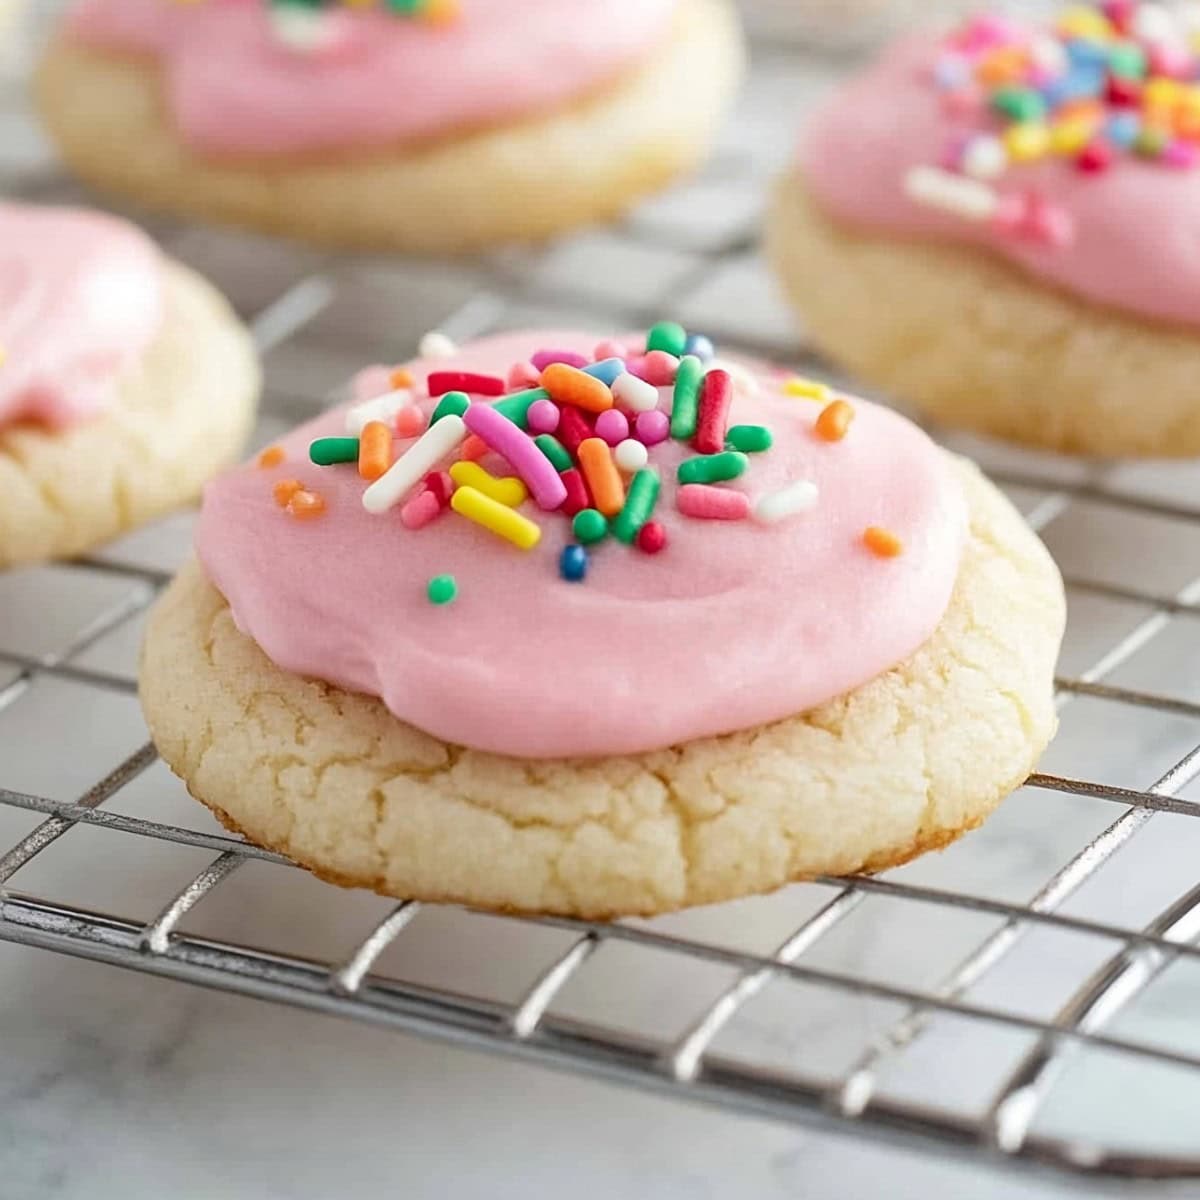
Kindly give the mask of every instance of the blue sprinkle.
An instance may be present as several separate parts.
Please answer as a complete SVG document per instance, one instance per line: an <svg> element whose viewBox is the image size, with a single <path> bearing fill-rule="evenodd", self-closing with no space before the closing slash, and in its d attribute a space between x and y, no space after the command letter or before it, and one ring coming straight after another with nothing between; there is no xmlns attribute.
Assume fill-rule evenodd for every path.
<svg viewBox="0 0 1200 1200"><path fill-rule="evenodd" d="M619 375L625 372L626 364L621 358L613 357L582 367L583 372L600 380L607 385L611 385Z"/></svg>
<svg viewBox="0 0 1200 1200"><path fill-rule="evenodd" d="M561 553L559 565L561 575L563 579L572 582L580 582L584 580L588 569L589 557L587 551L583 546L575 544L567 544Z"/></svg>
<svg viewBox="0 0 1200 1200"><path fill-rule="evenodd" d="M958 55L944 55L936 63L934 73L936 85L942 90L958 90L966 86L971 81L971 73L970 66L966 59Z"/></svg>
<svg viewBox="0 0 1200 1200"><path fill-rule="evenodd" d="M1106 127L1106 133L1109 140L1115 145L1121 148L1128 149L1135 143L1141 130L1141 122L1138 114L1132 111L1124 110L1115 113L1109 118Z"/></svg>
<svg viewBox="0 0 1200 1200"><path fill-rule="evenodd" d="M715 356L715 348L712 341L706 336L702 334L691 334L685 342L684 355L693 355L703 362L710 362Z"/></svg>
<svg viewBox="0 0 1200 1200"><path fill-rule="evenodd" d="M1069 60L1074 66L1106 68L1108 63L1108 51L1103 43L1084 38L1073 38L1066 41L1065 47Z"/></svg>

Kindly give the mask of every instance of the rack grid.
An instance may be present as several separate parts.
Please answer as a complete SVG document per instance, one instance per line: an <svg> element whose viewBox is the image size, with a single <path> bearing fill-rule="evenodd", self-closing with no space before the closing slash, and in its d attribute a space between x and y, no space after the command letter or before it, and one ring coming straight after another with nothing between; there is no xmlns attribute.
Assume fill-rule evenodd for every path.
<svg viewBox="0 0 1200 1200"><path fill-rule="evenodd" d="M0 939L497 1052L777 1120L1038 1171L1070 1171L1103 1180L1200 1177L1200 1145L1181 1099L1175 1129L1136 1130L1131 1100L1169 1071L1182 1089L1200 1084L1200 1041L1170 1019L1198 994L1186 971L1200 960L1200 882L1188 859L1200 803L1186 794L1200 771L1200 695L1189 685L1188 652L1200 613L1200 502L1195 468L1064 461L951 437L950 444L977 453L1064 560L1073 615L1058 693L1066 746L1006 807L1008 852L984 831L965 839L932 868L922 862L880 878L821 879L736 907L746 937L701 936L683 919L602 924L553 918L512 921L516 938L552 930L556 947L513 999L406 976L404 938L431 910L414 902L383 905L372 926L335 956L197 933L191 922L248 862L290 868L283 857L215 831L122 811L122 798L157 762L152 745L110 757L108 774L80 794L0 786L0 807L43 818L0 856ZM545 249L504 251L476 264L325 255L237 233L147 221L169 250L211 274L250 321L267 368L264 436L318 410L348 371L375 358L402 359L434 324L459 340L540 320L606 330L639 326L667 312L721 340L722 349L770 355L809 371L824 370L795 334L753 250L764 194L788 144L785 128L834 68L805 51L758 46L749 89L715 159L700 178L643 207L617 229L584 232ZM0 781L22 753L10 724L43 680L60 680L88 698L134 695L132 634L178 560L187 520L64 566L20 574L30 585L0 596ZM208 863L175 893L146 890L143 910L127 917L21 888L21 873L56 844L91 826L148 849L161 842L208 853ZM671 997L673 973L704 964L720 979L684 1004L667 1033L609 1011L582 1016L566 998L592 981L613 946L651 955ZM0 88L0 190L48 202L81 198L32 133L20 88ZM120 601L72 617L70 632L49 648L18 646L4 636L6 622L103 579L121 583ZM916 947L942 938L955 953L936 969L908 973L870 950L873 930L890 930L899 911L918 914ZM1011 969L1042 938L1050 939L1023 979L1042 978L1066 939L1090 947L1086 956L1068 954L1051 1003L1030 999ZM966 1103L926 1061L979 1055L980 1096ZM1127 863L1167 897L1147 907L1118 869ZM1022 864L1015 885L995 881L997 849ZM1079 1066L1099 1062L1106 1086L1071 1085ZM1168 1032L1149 1037L1135 1018L1148 1004ZM772 948L761 948L761 932L797 910ZM1176 857L1146 838L1167 822ZM458 929L495 918L459 911ZM1090 1101L1055 1102L1082 1087ZM1050 771L1059 760L1088 769Z"/></svg>

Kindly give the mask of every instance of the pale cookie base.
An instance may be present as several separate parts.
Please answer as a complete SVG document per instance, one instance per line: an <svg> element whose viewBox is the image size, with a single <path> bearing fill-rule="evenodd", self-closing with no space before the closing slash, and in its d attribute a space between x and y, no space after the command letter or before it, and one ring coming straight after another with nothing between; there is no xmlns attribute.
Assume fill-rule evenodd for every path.
<svg viewBox="0 0 1200 1200"><path fill-rule="evenodd" d="M161 102L158 70L153 64L94 52L58 38L43 61L36 88L42 114L68 162L84 179L158 209L217 219L332 245L457 252L510 240L540 239L567 228L611 218L703 159L741 72L741 33L728 0L684 0L674 31L644 66L582 102L545 116L402 149L289 160L224 164L192 154L178 139Z"/></svg>
<svg viewBox="0 0 1200 1200"><path fill-rule="evenodd" d="M860 232L835 223L808 198L802 180L792 173L779 186L768 224L767 251L815 344L863 380L911 403L941 423L1052 449L1100 455L1188 456L1200 454L1200 407L1195 384L1200 375L1200 332L1140 319L1095 305L1044 285L986 251Z"/></svg>
<svg viewBox="0 0 1200 1200"><path fill-rule="evenodd" d="M238 457L252 426L259 387L257 360L250 338L222 297L204 280L179 264L168 264L165 325L138 368L121 379L117 401L96 418L57 432L25 424L0 431L0 567L75 555L195 498L204 482L222 467Z"/></svg>
<svg viewBox="0 0 1200 1200"><path fill-rule="evenodd" d="M593 918L654 913L766 891L815 874L881 870L951 841L980 822L1028 773L1056 728L1051 677L1065 618L1061 580L1045 549L999 492L966 463L958 464L972 519L953 603L930 641L906 662L834 703L767 727L632 757L551 762L507 759L444 744L396 720L379 701L282 672L234 625L229 607L193 562L174 580L151 617L140 667L141 700L152 735L165 761L227 826L282 852L331 881L405 898L455 902L496 910L572 914Z"/></svg>

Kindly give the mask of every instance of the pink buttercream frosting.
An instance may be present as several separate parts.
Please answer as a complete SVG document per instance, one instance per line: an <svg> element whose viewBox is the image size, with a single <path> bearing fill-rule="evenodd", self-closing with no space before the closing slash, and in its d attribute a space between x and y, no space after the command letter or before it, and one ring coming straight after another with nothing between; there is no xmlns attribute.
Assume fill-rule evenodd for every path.
<svg viewBox="0 0 1200 1200"><path fill-rule="evenodd" d="M118 378L144 355L160 328L162 317L162 269L158 249L134 226L107 215L81 210L0 203L0 427L24 420L60 428L92 416L111 401Z"/></svg>
<svg viewBox="0 0 1200 1200"><path fill-rule="evenodd" d="M549 0L461 0L461 17L449 25L437 25L370 12L335 12L336 35L327 49L307 51L292 49L278 38L264 0L213 0L196 6L156 0L79 0L67 19L70 37L104 50L154 55L162 62L167 102L182 139L196 151L217 155L273 155L397 144L518 118L565 104L656 51L679 0L642 0L619 4Z"/></svg>
<svg viewBox="0 0 1200 1200"><path fill-rule="evenodd" d="M861 685L903 660L930 636L945 612L956 579L965 525L965 501L944 457L918 428L887 409L854 399L856 417L842 442L827 442L813 432L821 404L784 396L780 374L761 372L758 394L737 393L730 421L769 426L775 447L754 456L737 486L753 498L806 478L820 489L816 506L775 525L690 519L676 511L675 467L695 449L672 441L650 448L664 482L655 517L666 527L670 544L655 556L610 539L592 548L586 581L569 583L559 576L558 557L572 539L569 519L526 502L521 510L544 528L541 543L527 553L450 511L416 532L403 527L398 510L371 516L362 505L364 486L354 466L316 467L307 458L313 438L344 435L345 410L334 409L284 438L285 461L270 468L249 464L208 485L198 529L197 550L204 570L229 603L238 626L282 669L381 698L396 716L450 743L521 757L597 756L645 751L758 725L805 711ZM500 375L544 346L590 353L594 338L549 331L487 339L460 350L452 367ZM294 477L326 499L324 515L300 521L275 503L274 484ZM862 534L870 525L885 525L905 543L900 557L880 558L865 547ZM430 578L453 574L459 597L447 606L432 605L425 593ZM416 382L449 365L443 358L409 364ZM504 475L506 464L490 455L482 465ZM663 387L659 403L668 408L671 388Z"/></svg>
<svg viewBox="0 0 1200 1200"><path fill-rule="evenodd" d="M942 46L936 34L909 36L834 94L817 112L803 139L799 162L809 194L832 217L871 230L986 246L1038 278L1093 301L1147 317L1200 325L1200 170L1177 170L1130 155L1119 155L1100 175L1080 170L1070 158L1050 157L1010 167L997 187L1031 189L1069 215L1075 235L1064 245L1013 236L987 222L973 222L915 202L905 194L905 178L912 167L939 164L955 136L997 129L993 119L981 110L956 113L943 102L929 76Z"/></svg>

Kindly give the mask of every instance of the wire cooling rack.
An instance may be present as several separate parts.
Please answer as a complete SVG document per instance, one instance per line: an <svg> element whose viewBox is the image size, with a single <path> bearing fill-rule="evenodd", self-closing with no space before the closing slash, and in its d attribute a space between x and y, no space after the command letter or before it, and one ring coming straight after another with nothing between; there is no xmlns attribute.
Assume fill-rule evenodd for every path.
<svg viewBox="0 0 1200 1200"><path fill-rule="evenodd" d="M254 906L293 869L283 858L224 835L197 805L185 805L131 713L137 638L145 612L186 551L190 516L175 517L82 561L0 576L0 814L19 835L0 857L0 939L499 1052L772 1119L1017 1167L1085 1173L1096 1181L1200 1176L1195 1100L1200 1091L1200 1036L1192 1019L1200 993L1200 803L1188 793L1200 769L1200 693L1192 666L1200 613L1200 473L1194 467L1101 464L1044 457L958 439L951 444L977 453L1048 541L1067 574L1072 615L1058 688L1063 729L1044 766L985 828L947 851L880 878L822 879L769 897L654 921L514 920L379 899L353 935L331 939L246 933ZM612 332L670 314L732 349L770 355L817 372L753 249L767 185L787 152L790 126L832 70L804 53L760 48L749 87L713 162L699 179L644 206L618 229L586 231L543 250L512 250L469 264L325 255L237 233L147 221L171 252L207 271L250 321L267 366L263 441L327 403L331 390L364 362L402 360L430 326L459 339L542 321ZM53 202L83 197L56 169L14 85L0 90L0 186L6 194ZM121 853L132 885L118 911L78 900L79 888ZM38 870L88 830L108 838L84 871ZM203 866L166 888L153 856L169 848L202 854ZM275 872L224 905L234 916L211 933L203 920L258 866ZM432 961L411 952L418 928L432 921L443 933L447 951ZM331 910L348 895L328 887L320 901ZM503 929L503 965L487 948Z"/></svg>

